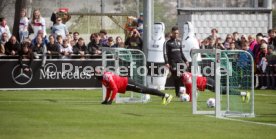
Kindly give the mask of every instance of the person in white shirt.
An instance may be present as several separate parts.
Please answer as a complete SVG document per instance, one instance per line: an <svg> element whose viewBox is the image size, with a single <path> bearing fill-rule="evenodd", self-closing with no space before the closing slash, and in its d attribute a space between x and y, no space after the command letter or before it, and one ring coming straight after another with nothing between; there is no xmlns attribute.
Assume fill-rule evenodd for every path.
<svg viewBox="0 0 276 139"><path fill-rule="evenodd" d="M3 33L7 33L8 37L8 40L11 36L11 34L8 25L7 27L7 23L6 18L1 18L0 21L0 38L1 38Z"/></svg>
<svg viewBox="0 0 276 139"><path fill-rule="evenodd" d="M28 30L28 26L29 20L26 15L27 15L27 13L25 9L22 9L20 15L21 16L19 26L19 36L20 42L23 42L27 37L28 39L29 34Z"/></svg>
<svg viewBox="0 0 276 139"><path fill-rule="evenodd" d="M44 38L47 34L46 31L46 23L44 18L42 17L41 16L40 12L37 8L35 11L34 9L33 16L31 22L32 27L34 32L34 36L37 36L39 30L43 30L44 34L43 32L44 37L43 35Z"/></svg>
<svg viewBox="0 0 276 139"><path fill-rule="evenodd" d="M63 39L66 39L66 36L69 35L69 32L65 24L62 23L62 20L59 16L56 20L56 22L53 26L52 29L51 33L52 31L52 36L53 34L56 39L57 35L61 35Z"/></svg>
<svg viewBox="0 0 276 139"><path fill-rule="evenodd" d="M68 39L64 39L63 42L63 43L60 48L60 54L62 55L61 58L62 59L69 59L71 54L73 53L73 49L72 48L69 44Z"/></svg>

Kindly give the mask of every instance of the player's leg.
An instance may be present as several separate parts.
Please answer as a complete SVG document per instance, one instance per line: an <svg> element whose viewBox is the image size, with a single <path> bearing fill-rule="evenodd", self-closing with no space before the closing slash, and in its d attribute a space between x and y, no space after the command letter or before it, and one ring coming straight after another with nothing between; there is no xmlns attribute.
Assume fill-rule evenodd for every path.
<svg viewBox="0 0 276 139"><path fill-rule="evenodd" d="M229 88L229 95L238 95L242 96L242 100L245 101L247 101L247 103L250 99L250 93L248 92L241 92L235 89ZM206 85L209 90L215 92L215 80L213 78L209 77L207 77L207 85ZM223 86L221 88L222 94L226 94L227 92L227 88Z"/></svg>
<svg viewBox="0 0 276 139"><path fill-rule="evenodd" d="M162 97L164 101L167 101L163 104L166 104L170 102L172 98L172 96L168 94L166 94L156 89L148 88L143 85L137 83L131 79L128 79L128 84L126 90L129 91L133 91L139 93L148 94L157 96Z"/></svg>
<svg viewBox="0 0 276 139"><path fill-rule="evenodd" d="M214 79L210 77L206 77L207 81L206 88L211 91L214 92L215 92L215 80Z"/></svg>
<svg viewBox="0 0 276 139"><path fill-rule="evenodd" d="M176 97L179 97L179 90L181 81L179 77L177 75L177 71L175 70L171 70L172 76L174 81L175 91Z"/></svg>

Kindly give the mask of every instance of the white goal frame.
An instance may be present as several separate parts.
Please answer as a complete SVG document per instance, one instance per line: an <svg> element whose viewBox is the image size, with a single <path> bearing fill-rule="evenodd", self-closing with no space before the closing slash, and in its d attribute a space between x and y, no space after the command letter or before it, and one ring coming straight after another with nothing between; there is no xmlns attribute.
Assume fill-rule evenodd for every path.
<svg viewBox="0 0 276 139"><path fill-rule="evenodd" d="M102 48L102 65L104 69L108 66L107 64L108 60L110 62L114 62L114 67L115 71L111 71L118 75L120 75L121 74L119 69L121 65L120 64L119 60L121 56L130 56L130 63L131 61L130 68L129 68L131 73L135 72L134 71L134 66L136 66L134 60L140 60L142 63L143 64L139 66L143 66L146 67L146 59L145 54L141 51L137 49L133 49L117 48ZM147 94L139 94L132 92L130 92L130 96L119 95L121 94L119 93L118 92L115 99L115 103L146 103L150 100L145 96ZM146 76L144 77L141 76L140 84L146 86ZM102 98L104 101L106 93L106 89L102 84L102 90L103 96ZM133 55L139 55L137 56L141 59L134 58L135 56ZM132 76L128 77L132 79L135 81L134 77ZM128 52L123 54L122 53L119 52ZM134 52L135 54L131 53ZM142 80L142 84L141 82Z"/></svg>
<svg viewBox="0 0 276 139"><path fill-rule="evenodd" d="M251 54L246 51L240 50L230 50L210 49L197 49L191 51L192 59L192 66L191 70L192 74L192 99L193 97L192 104L192 113L195 114L203 114L201 115L209 114L216 115L214 116L218 118L225 117L255 117L254 108L254 63L253 58ZM226 109L224 110L221 109L221 104L222 96L220 91L221 83L221 75L220 77L221 70L220 72L221 66L221 62L222 58L221 57L221 53L225 51L229 52L233 51L234 52L240 52L245 53L249 55L251 60L251 71L252 69L251 76L251 83L250 90L251 88L250 96L251 94L250 102L251 106L250 107L250 112L248 113L241 113L233 112L230 110L229 97L229 73L227 70L226 81L226 99L227 103L226 105ZM197 90L196 79L198 74L195 74L200 72L198 66L197 55L200 54L205 54L203 53L212 54L216 56L211 60L215 60L215 85L216 83L215 90L215 110L206 111L197 109ZM229 61L229 57L224 57L224 61L225 60ZM202 58L203 61L206 58Z"/></svg>

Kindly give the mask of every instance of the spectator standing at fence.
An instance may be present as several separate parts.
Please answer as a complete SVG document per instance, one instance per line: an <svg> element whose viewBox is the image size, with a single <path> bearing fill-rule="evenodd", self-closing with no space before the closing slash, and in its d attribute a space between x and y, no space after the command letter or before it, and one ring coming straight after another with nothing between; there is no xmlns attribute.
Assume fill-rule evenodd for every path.
<svg viewBox="0 0 276 139"><path fill-rule="evenodd" d="M101 38L100 43L102 46L106 45L108 41L107 31L105 29L101 29L99 33Z"/></svg>
<svg viewBox="0 0 276 139"><path fill-rule="evenodd" d="M64 39L63 42L62 46L60 48L60 54L62 55L61 58L63 59L67 59L72 58L70 56L73 52L72 48L69 44L68 40L66 39Z"/></svg>
<svg viewBox="0 0 276 139"><path fill-rule="evenodd" d="M47 45L47 54L49 57L50 58L58 58L59 54L59 46L57 42L55 42L55 39L53 35L50 35L49 38L49 43Z"/></svg>
<svg viewBox="0 0 276 139"><path fill-rule="evenodd" d="M251 49L250 50L249 42L245 42L241 44L242 48L241 46L242 50L246 51L252 55L253 58L253 53Z"/></svg>
<svg viewBox="0 0 276 139"><path fill-rule="evenodd" d="M106 45L104 45L104 47L115 48L116 48L114 44L114 42L113 37L108 37L108 40Z"/></svg>
<svg viewBox="0 0 276 139"><path fill-rule="evenodd" d="M20 45L15 36L11 36L11 37L7 43L5 45L5 53L6 55L10 55L14 56L17 55L20 49Z"/></svg>
<svg viewBox="0 0 276 139"><path fill-rule="evenodd" d="M49 41L46 35L44 35L44 31L43 30L39 30L37 35L32 41L32 45L36 45L37 41L36 43L37 39L37 38L39 35L42 39L42 41L43 45L47 45Z"/></svg>
<svg viewBox="0 0 276 139"><path fill-rule="evenodd" d="M56 39L56 42L60 49L62 47L63 43L63 41L62 36L58 35Z"/></svg>
<svg viewBox="0 0 276 139"><path fill-rule="evenodd" d="M132 16L128 16L127 19L127 21L125 25L125 34L128 38L129 36L129 35L132 30L137 28L137 24L136 20L135 22L136 18Z"/></svg>
<svg viewBox="0 0 276 139"><path fill-rule="evenodd" d="M246 75L250 73L243 72L252 67L250 66L254 63L251 63L251 59L250 55L253 56L253 54L251 50L249 48L249 43L247 42L240 44L242 45L241 49L248 52L248 53L239 53L237 61L237 65L240 70L238 70L242 75ZM247 84L248 82L246 81L250 80L250 76L244 76L239 78L241 86L245 86L249 85ZM249 55L248 54L249 52Z"/></svg>
<svg viewBox="0 0 276 139"><path fill-rule="evenodd" d="M119 48L124 48L124 44L123 39L119 36L117 36L115 40L116 40L115 45L114 43L114 47Z"/></svg>
<svg viewBox="0 0 276 139"><path fill-rule="evenodd" d="M137 20L137 29L138 31L141 35L142 37L143 31L143 13L140 13L139 19L138 17Z"/></svg>
<svg viewBox="0 0 276 139"><path fill-rule="evenodd" d="M253 55L253 54L251 50L249 48L249 43L247 42L243 43L242 44L242 50L247 51L250 55L249 55L246 53L240 53L239 55L239 59L237 61L238 66L244 68L250 68L247 66L249 66L253 63L249 63L251 62L250 54L252 57Z"/></svg>
<svg viewBox="0 0 276 139"><path fill-rule="evenodd" d="M249 45L250 50L253 51L254 47L257 43L257 42L253 35L248 35L248 39Z"/></svg>
<svg viewBox="0 0 276 139"><path fill-rule="evenodd" d="M236 49L241 49L241 40L238 32L233 32L233 41L235 44Z"/></svg>
<svg viewBox="0 0 276 139"><path fill-rule="evenodd" d="M82 59L85 59L85 54L89 53L88 52L87 46L85 44L84 39L80 37L77 44L73 47L73 53L79 55L80 55L81 60Z"/></svg>
<svg viewBox="0 0 276 139"><path fill-rule="evenodd" d="M0 40L0 54L3 55L5 54L5 45L8 41L8 37L7 33L3 33Z"/></svg>
<svg viewBox="0 0 276 139"><path fill-rule="evenodd" d="M40 36L37 36L36 43L33 47L33 50L32 48L34 55L34 56L37 60L38 59L41 57L42 61L43 59L42 66L43 67L46 61L45 62L46 58L45 60L46 56L45 58L46 50L47 50L46 46L43 42L42 36L38 35Z"/></svg>
<svg viewBox="0 0 276 139"><path fill-rule="evenodd" d="M252 51L254 56L255 62L256 60L256 58L260 50L261 44L262 44L263 34L259 33L256 35L256 42L257 42L254 46Z"/></svg>
<svg viewBox="0 0 276 139"><path fill-rule="evenodd" d="M129 49L137 49L142 50L143 46L143 41L138 31L136 30L138 29L134 29L130 32L130 36L126 39L125 43L125 47Z"/></svg>
<svg viewBox="0 0 276 139"><path fill-rule="evenodd" d="M208 36L204 46L206 50L207 49L215 49L215 42L214 38L213 38L209 36L209 38Z"/></svg>
<svg viewBox="0 0 276 139"><path fill-rule="evenodd" d="M213 38L215 40L219 37L218 34L218 29L214 28L212 29L211 30L211 35L209 37Z"/></svg>
<svg viewBox="0 0 276 139"><path fill-rule="evenodd" d="M92 35L91 33L90 40L90 41L88 45L88 52L93 55L100 55L102 54L102 50L101 52L102 45L100 44L100 40L101 38L99 34L100 33L93 33Z"/></svg>
<svg viewBox="0 0 276 139"><path fill-rule="evenodd" d="M45 37L47 33L46 32L46 22L45 20L41 15L40 11L37 9L35 11L34 9L33 15L31 20L31 24L34 32L34 36L37 36L39 31L42 30L43 32L43 36L41 37Z"/></svg>
<svg viewBox="0 0 276 139"><path fill-rule="evenodd" d="M31 40L27 39L26 39L22 42L22 46L19 52L19 62L20 66L23 70L27 72L30 71L31 65L32 65L34 56L32 51ZM29 59L29 61L27 65L28 66L23 66L23 59Z"/></svg>
<svg viewBox="0 0 276 139"><path fill-rule="evenodd" d="M236 50L236 43L232 42L229 44L229 49L227 50Z"/></svg>
<svg viewBox="0 0 276 139"><path fill-rule="evenodd" d="M29 21L28 17L27 19L27 14L26 9L22 9L20 13L21 19L20 17L19 30L19 36L20 42L23 42L25 39L29 37L28 27Z"/></svg>
<svg viewBox="0 0 276 139"><path fill-rule="evenodd" d="M223 50L225 50L222 40L221 36L220 38L219 36L216 40L215 44L215 48Z"/></svg>
<svg viewBox="0 0 276 139"><path fill-rule="evenodd" d="M9 27L8 27L6 18L2 17L4 18L0 18L0 39L3 33L7 33L8 36L8 40L11 36L11 35Z"/></svg>
<svg viewBox="0 0 276 139"><path fill-rule="evenodd" d="M256 62L257 67L258 81L259 85L255 88L260 89L265 89L266 87L266 76L265 78L266 72L267 62L266 58L267 52L267 45L266 43L262 43L260 49L260 50L257 55L255 60Z"/></svg>
<svg viewBox="0 0 276 139"><path fill-rule="evenodd" d="M224 44L223 44L225 49L229 49L230 47L230 43L233 42L233 36L231 34L227 34L226 38L224 42Z"/></svg>
<svg viewBox="0 0 276 139"><path fill-rule="evenodd" d="M259 80L260 74L260 69L259 71L257 67L258 63L256 59L257 59L258 52L259 53L262 41L261 41L263 38L263 34L259 33L257 35L256 33L256 38L255 42L257 43L252 42L256 45L252 46L254 47L250 46L252 50L253 55L254 59L254 81L256 88L258 88L259 90L260 86L257 81Z"/></svg>
<svg viewBox="0 0 276 139"><path fill-rule="evenodd" d="M51 31L52 35L54 35L55 39L57 35L61 35L64 40L66 37L69 33L69 32L65 24L62 23L62 18L58 17L57 19L56 17L56 23L52 26L52 30Z"/></svg>
<svg viewBox="0 0 276 139"><path fill-rule="evenodd" d="M73 40L72 44L73 44L75 44L71 46L74 46L76 44L79 38L79 32L74 32L73 35ZM71 45L71 42L70 43ZM74 42L75 43L73 43L73 42Z"/></svg>
<svg viewBox="0 0 276 139"><path fill-rule="evenodd" d="M70 31L69 34L66 35L66 39L68 39L69 44L72 46L76 45L75 44L73 40L72 33L70 35Z"/></svg>
<svg viewBox="0 0 276 139"><path fill-rule="evenodd" d="M267 85L268 89L276 89L276 75L275 77L276 71L276 52L274 47L271 43L268 47L268 52L266 56L266 58L268 65L266 70L267 78Z"/></svg>
<svg viewBox="0 0 276 139"><path fill-rule="evenodd" d="M5 45L5 42L6 44L9 40L8 34L7 33L3 33L0 39L0 43L3 45Z"/></svg>
<svg viewBox="0 0 276 139"><path fill-rule="evenodd" d="M269 45L273 45L273 46L275 50L276 42L276 30L274 29L270 29L269 31L268 29L268 34L269 38L268 39L268 43Z"/></svg>
<svg viewBox="0 0 276 139"><path fill-rule="evenodd" d="M206 38L203 40L202 41L200 44L200 49L206 49L206 45L207 47L210 43L210 42L207 38L209 37Z"/></svg>
<svg viewBox="0 0 276 139"><path fill-rule="evenodd" d="M240 44L240 48L237 48L241 50L242 49L242 45L243 43L247 43L248 41L248 37L244 34L241 35Z"/></svg>

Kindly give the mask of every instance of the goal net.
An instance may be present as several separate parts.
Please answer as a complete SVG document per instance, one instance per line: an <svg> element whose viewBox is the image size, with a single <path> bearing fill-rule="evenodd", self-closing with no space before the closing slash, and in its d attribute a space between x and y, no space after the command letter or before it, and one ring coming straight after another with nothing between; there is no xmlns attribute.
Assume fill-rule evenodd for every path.
<svg viewBox="0 0 276 139"><path fill-rule="evenodd" d="M254 77L253 73L254 69L254 64L252 55L249 52L240 50L228 50L210 49L208 50L193 50L192 53L192 76L193 84L192 88L193 102L193 114L214 114L218 117L254 117ZM202 76L206 77L207 81L206 91L201 91L197 90L196 76ZM207 104L207 100L210 98L215 98L215 106L213 107ZM197 61L195 57L199 54L203 55L202 56L202 61Z"/></svg>
<svg viewBox="0 0 276 139"><path fill-rule="evenodd" d="M116 73L117 75L124 76L128 77L134 80L135 82L146 86L146 73L147 75L146 68L146 59L144 53L141 51L136 49L114 48L103 48L102 51L102 65L105 70L108 71ZM149 98L144 94L130 92L126 92L126 94L122 95L121 96L118 92L115 101L117 103L131 103L142 102L146 102L150 99L146 99ZM103 85L103 100L105 97L105 91L106 89Z"/></svg>

